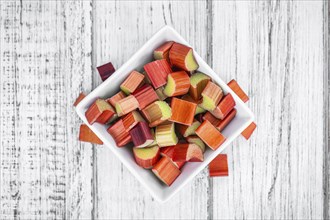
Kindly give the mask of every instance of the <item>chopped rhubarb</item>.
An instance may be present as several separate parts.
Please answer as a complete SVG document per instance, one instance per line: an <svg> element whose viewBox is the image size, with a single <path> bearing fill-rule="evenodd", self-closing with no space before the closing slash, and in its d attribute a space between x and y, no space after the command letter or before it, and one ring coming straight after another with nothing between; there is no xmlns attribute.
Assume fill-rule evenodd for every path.
<svg viewBox="0 0 330 220"><path fill-rule="evenodd" d="M194 103L179 99L174 97L171 102L172 114L170 121L172 121L181 124L187 125L191 125L193 122L196 109L197 105Z"/></svg>
<svg viewBox="0 0 330 220"><path fill-rule="evenodd" d="M152 171L158 178L168 186L170 186L180 174L181 173L179 169L177 167L168 157L162 157L156 164L153 168Z"/></svg>
<svg viewBox="0 0 330 220"><path fill-rule="evenodd" d="M127 131L129 131L136 125L137 125L138 122L143 122L145 121L138 111L133 111L129 113L122 118L124 126Z"/></svg>
<svg viewBox="0 0 330 220"><path fill-rule="evenodd" d="M172 114L171 107L164 101L156 101L148 106L142 110L142 115L146 118L149 123L150 128L151 127L154 127L169 119L170 118Z"/></svg>
<svg viewBox="0 0 330 220"><path fill-rule="evenodd" d="M169 97L182 95L186 94L189 90L190 86L190 79L186 72L184 71L177 71L179 72L174 72L168 75L167 79L167 83L164 90L164 94Z"/></svg>
<svg viewBox="0 0 330 220"><path fill-rule="evenodd" d="M220 102L212 112L211 110L211 114L215 116L216 118L220 119L224 119L231 111L235 106L236 103L235 102L231 94L229 92Z"/></svg>
<svg viewBox="0 0 330 220"><path fill-rule="evenodd" d="M114 116L115 112L115 111L109 103L102 99L97 99L89 108L86 112L85 114L86 118L90 125L96 122L103 124L105 124Z"/></svg>
<svg viewBox="0 0 330 220"><path fill-rule="evenodd" d="M201 148L202 152L205 152L205 145L203 141L197 136L188 136L186 139L188 143L195 144L199 146Z"/></svg>
<svg viewBox="0 0 330 220"><path fill-rule="evenodd" d="M164 157L168 157L180 170L186 162L185 161L181 162L174 162L173 159L174 150L175 146L167 146L169 147L164 147L160 148L160 155Z"/></svg>
<svg viewBox="0 0 330 220"><path fill-rule="evenodd" d="M221 88L213 82L209 81L207 85L204 89L202 93L202 98L203 96L202 103L199 105L203 108L209 111L210 111L214 110L223 96L223 92Z"/></svg>
<svg viewBox="0 0 330 220"><path fill-rule="evenodd" d="M87 96L82 92L81 92L75 101L73 105L75 107Z"/></svg>
<svg viewBox="0 0 330 220"><path fill-rule="evenodd" d="M90 143L102 145L103 143L93 131L85 124L81 124L80 127L79 137L79 141L88 142Z"/></svg>
<svg viewBox="0 0 330 220"><path fill-rule="evenodd" d="M225 154L220 154L210 162L209 167L209 175L212 177L224 176L228 176L228 166L227 155Z"/></svg>
<svg viewBox="0 0 330 220"><path fill-rule="evenodd" d="M164 93L164 87L161 87L155 90L155 91L158 96L158 98L160 101L164 101L167 97Z"/></svg>
<svg viewBox="0 0 330 220"><path fill-rule="evenodd" d="M117 102L122 99L126 97L126 95L121 91L117 93L113 96L105 100L108 102L114 107L115 107Z"/></svg>
<svg viewBox="0 0 330 220"><path fill-rule="evenodd" d="M239 85L236 80L232 79L227 85L230 87L241 100L246 103L249 99L249 97L247 95Z"/></svg>
<svg viewBox="0 0 330 220"><path fill-rule="evenodd" d="M184 95L181 99L197 104L196 111L195 110L195 115L206 112L207 111L198 105L201 104L202 100L194 100L191 96L187 94L188 95Z"/></svg>
<svg viewBox="0 0 330 220"><path fill-rule="evenodd" d="M247 141L251 136L257 126L255 122L252 122L241 134Z"/></svg>
<svg viewBox="0 0 330 220"><path fill-rule="evenodd" d="M111 62L107 63L101 66L97 67L97 69L102 80L103 81L104 81L109 77L115 72L115 69Z"/></svg>
<svg viewBox="0 0 330 220"><path fill-rule="evenodd" d="M149 63L144 66L144 71L145 69L146 73L154 88L156 89L166 84L166 82L168 74L172 72L172 70L168 62L164 59L160 60L157 60Z"/></svg>
<svg viewBox="0 0 330 220"><path fill-rule="evenodd" d="M147 123L145 122L138 122L136 126L131 129L130 132L129 132L135 147L138 148L143 148L151 144L154 140L154 136L153 136L149 127Z"/></svg>
<svg viewBox="0 0 330 220"><path fill-rule="evenodd" d="M135 91L144 81L144 75L136 71L132 71L128 77L126 79L120 86L121 90L126 94L128 95Z"/></svg>
<svg viewBox="0 0 330 220"><path fill-rule="evenodd" d="M125 128L122 119L121 119L112 125L107 129L108 133L112 136L118 147L122 147L131 142L132 140L132 139L128 131L127 132Z"/></svg>
<svg viewBox="0 0 330 220"><path fill-rule="evenodd" d="M146 84L139 88L134 92L132 94L137 100L139 104L139 108L140 110L145 108L147 106L157 100L158 100L158 96L154 89L150 85Z"/></svg>
<svg viewBox="0 0 330 220"><path fill-rule="evenodd" d="M177 144L174 149L173 157L173 161L176 162L190 161L191 162L202 162L204 159L203 152L201 148L198 145L194 144Z"/></svg>
<svg viewBox="0 0 330 220"><path fill-rule="evenodd" d="M119 117L129 113L138 108L139 106L139 104L137 100L133 95L130 95L122 99L117 102L115 108L116 106L116 111Z"/></svg>
<svg viewBox="0 0 330 220"><path fill-rule="evenodd" d="M203 121L208 120L213 126L217 127L221 120L213 116L210 112L206 112L203 116Z"/></svg>
<svg viewBox="0 0 330 220"><path fill-rule="evenodd" d="M161 45L161 46L154 50L154 59L158 60L165 59L170 63L169 56L169 51L172 46L174 42L173 41L169 41L165 43Z"/></svg>
<svg viewBox="0 0 330 220"><path fill-rule="evenodd" d="M191 97L195 100L199 100L201 99L201 95L206 86L210 80L210 77L203 73L199 72L197 72L190 77L190 86L189 93Z"/></svg>
<svg viewBox="0 0 330 220"><path fill-rule="evenodd" d="M232 109L228 115L222 120L221 119L217 125L216 124L217 130L218 128L220 132L231 122L236 115L237 111L236 109Z"/></svg>
<svg viewBox="0 0 330 220"><path fill-rule="evenodd" d="M189 125L177 124L176 126L177 130L183 137L187 137L191 135L194 135L195 134L195 130L201 125L201 123L195 119L194 120L192 124L193 125L187 126Z"/></svg>
<svg viewBox="0 0 330 220"><path fill-rule="evenodd" d="M174 43L171 48L169 54L169 56L171 64L182 69L186 71L192 71L198 69L199 66L195 59L195 58L193 54L193 49L184 45L178 43Z"/></svg>
<svg viewBox="0 0 330 220"><path fill-rule="evenodd" d="M203 141L208 146L213 150L215 150L219 148L225 141L226 139L210 122L206 120L199 126L195 132Z"/></svg>
<svg viewBox="0 0 330 220"><path fill-rule="evenodd" d="M167 123L165 124L157 125L155 135L157 143L160 147L162 147L174 145L178 143L178 139L176 134L175 132L175 128L174 123Z"/></svg>
<svg viewBox="0 0 330 220"><path fill-rule="evenodd" d="M154 147L138 148L134 147L133 150L134 155L136 163L140 166L146 169L150 169L159 161L160 155L160 148L157 146L152 146Z"/></svg>

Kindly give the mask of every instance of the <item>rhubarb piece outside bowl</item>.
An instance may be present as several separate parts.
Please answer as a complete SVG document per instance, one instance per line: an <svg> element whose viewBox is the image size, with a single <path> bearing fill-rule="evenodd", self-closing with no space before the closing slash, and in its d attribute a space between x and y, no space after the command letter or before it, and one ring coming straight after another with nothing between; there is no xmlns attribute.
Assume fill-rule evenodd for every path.
<svg viewBox="0 0 330 220"><path fill-rule="evenodd" d="M135 161L131 147L117 147L115 142L107 131L108 125L104 125L97 123L90 125L85 117L85 113L90 105L98 98L108 98L118 93L121 84L133 70L142 71L144 65L149 62L153 61L153 51L158 47L167 41L174 41L191 47L191 45L186 41L170 26L164 26L147 41L131 58L106 80L96 88L79 103L76 108L77 113L80 117L103 142L120 160L151 194L157 201L164 202L168 200L178 192L200 172L238 136L254 120L254 116L250 109L245 104L209 66L194 50L194 56L199 65L198 71L205 73L213 79L223 90L225 94L230 93L233 97L236 103L237 115L226 128L221 132L227 139L217 150L213 151L207 146L204 155L204 161L199 163L186 163L182 170L181 175L175 180L173 184L169 187L162 183L150 170L146 170L140 167Z"/></svg>

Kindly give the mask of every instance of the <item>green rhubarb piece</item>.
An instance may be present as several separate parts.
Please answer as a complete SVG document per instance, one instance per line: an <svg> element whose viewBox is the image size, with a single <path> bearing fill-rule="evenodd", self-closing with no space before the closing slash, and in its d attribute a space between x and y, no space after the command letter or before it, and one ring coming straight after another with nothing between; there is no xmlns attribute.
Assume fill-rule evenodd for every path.
<svg viewBox="0 0 330 220"><path fill-rule="evenodd" d="M165 87L163 92L164 92L165 95L169 97L172 96L175 91L175 87L176 85L172 76L169 74L168 76L167 83Z"/></svg>
<svg viewBox="0 0 330 220"><path fill-rule="evenodd" d="M154 146L152 147L138 148L134 147L133 150L135 154L138 158L145 159L153 158L157 153L157 152L159 149L159 147L158 146Z"/></svg>
<svg viewBox="0 0 330 220"><path fill-rule="evenodd" d="M167 123L169 124L158 125L156 128L156 133L155 135L158 146L162 147L175 145L178 143L178 139L176 134L175 132L175 128L174 123Z"/></svg>
<svg viewBox="0 0 330 220"><path fill-rule="evenodd" d="M211 111L215 109L216 108L216 104L214 102L212 98L211 100L211 98L207 96L202 94L202 103L200 104L200 108L201 107L206 110Z"/></svg>
<svg viewBox="0 0 330 220"><path fill-rule="evenodd" d="M162 115L161 120L165 120L169 119L172 115L171 107L164 101L156 101L155 104L157 104L159 107L161 111Z"/></svg>
<svg viewBox="0 0 330 220"><path fill-rule="evenodd" d="M130 95L131 91L130 93L129 89L124 86L121 85L120 88L126 95Z"/></svg>
<svg viewBox="0 0 330 220"><path fill-rule="evenodd" d="M206 110L201 107L198 105L197 105L195 113L195 115L206 112Z"/></svg>
<svg viewBox="0 0 330 220"><path fill-rule="evenodd" d="M185 58L185 65L187 69L187 70L192 71L198 69L199 66L196 61L193 54L193 50L191 49L188 53Z"/></svg>
<svg viewBox="0 0 330 220"><path fill-rule="evenodd" d="M189 135L194 135L196 130L201 124L199 121L195 120L192 124L193 125L188 126L188 127L185 132L183 136L186 137L191 136Z"/></svg>
<svg viewBox="0 0 330 220"><path fill-rule="evenodd" d="M199 83L204 80L210 80L210 77L203 73L199 72L198 72L194 74L190 77L190 82L191 86L195 87L196 88L198 83Z"/></svg>

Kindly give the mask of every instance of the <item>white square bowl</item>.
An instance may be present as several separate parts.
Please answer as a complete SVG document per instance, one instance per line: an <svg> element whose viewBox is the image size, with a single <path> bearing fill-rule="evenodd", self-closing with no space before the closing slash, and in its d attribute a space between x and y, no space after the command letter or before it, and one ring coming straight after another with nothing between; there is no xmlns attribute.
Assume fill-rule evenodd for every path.
<svg viewBox="0 0 330 220"><path fill-rule="evenodd" d="M145 64L153 60L153 51L162 44L167 41L175 41L190 46L172 27L165 26L150 38L150 40L140 49L122 66L111 76L83 99L76 108L78 115L104 143L109 148L152 195L157 200L161 202L165 202L178 192L185 185L190 181L201 171L220 153L253 121L254 115L250 110L228 86L219 77L203 60L194 49L194 55L199 65L198 70L208 75L223 89L225 93L231 93L236 103L237 115L229 125L225 129L222 133L228 139L215 152L208 148L205 152L203 162L187 163L182 169L182 173L169 188L159 181L150 170L146 170L138 166L135 162L131 148L118 148L114 140L107 131L108 126L96 123L92 125L89 125L84 114L88 108L98 97L102 98L106 98L110 97L119 91L119 86L126 78L132 70L141 70Z"/></svg>

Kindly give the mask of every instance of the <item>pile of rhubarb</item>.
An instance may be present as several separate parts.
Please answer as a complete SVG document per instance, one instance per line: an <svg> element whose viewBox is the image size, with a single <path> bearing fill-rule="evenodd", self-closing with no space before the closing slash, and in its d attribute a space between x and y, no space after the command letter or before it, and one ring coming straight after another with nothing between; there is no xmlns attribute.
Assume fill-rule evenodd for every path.
<svg viewBox="0 0 330 220"><path fill-rule="evenodd" d="M132 150L136 163L144 169L150 169L161 181L170 186L181 173L181 168L188 162L203 162L205 149L217 150L225 141L226 137L221 133L236 115L235 102L231 94L225 94L221 87L214 82L209 76L197 70L199 66L194 57L192 48L172 41L162 45L154 51L154 61L145 64L143 70L133 70L122 83L116 94L105 99L98 98L89 108L85 114L89 124L98 123L110 125L107 130L119 147L129 147L133 146ZM227 155L219 155L209 164L210 176L228 176ZM85 125L81 126L79 140L100 144L103 142ZM97 68L103 80L109 77L114 71L113 65L109 63ZM229 85L233 90L245 103L249 98L239 86L236 81L232 80ZM255 128L254 122L241 134L248 139ZM85 97L80 95L75 104Z"/></svg>

